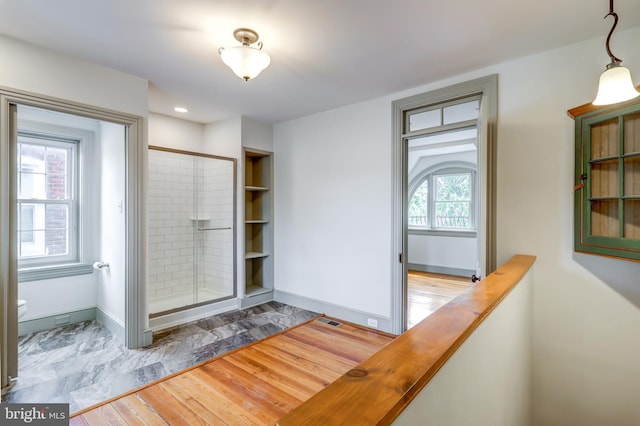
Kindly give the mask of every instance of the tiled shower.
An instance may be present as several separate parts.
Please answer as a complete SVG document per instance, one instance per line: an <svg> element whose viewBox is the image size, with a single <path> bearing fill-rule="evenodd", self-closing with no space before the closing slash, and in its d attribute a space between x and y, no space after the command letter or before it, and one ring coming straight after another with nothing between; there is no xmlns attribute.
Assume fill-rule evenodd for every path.
<svg viewBox="0 0 640 426"><path fill-rule="evenodd" d="M217 301L235 296L234 238L235 210L235 160L226 158L154 147L149 148L148 212L149 225L148 232L148 290L149 312L152 317Z"/></svg>

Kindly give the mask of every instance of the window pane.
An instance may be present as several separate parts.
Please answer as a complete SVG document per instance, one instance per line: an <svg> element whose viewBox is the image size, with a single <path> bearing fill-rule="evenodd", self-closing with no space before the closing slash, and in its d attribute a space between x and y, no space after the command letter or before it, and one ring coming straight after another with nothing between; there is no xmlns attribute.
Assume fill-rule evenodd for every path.
<svg viewBox="0 0 640 426"><path fill-rule="evenodd" d="M34 244L35 242L34 232L35 206L34 205L22 204L19 209L19 242L27 244Z"/></svg>
<svg viewBox="0 0 640 426"><path fill-rule="evenodd" d="M415 131L417 130L435 127L441 125L441 109L432 110L410 114L409 117L409 131Z"/></svg>
<svg viewBox="0 0 640 426"><path fill-rule="evenodd" d="M436 176L436 201L449 201L470 200L470 174L453 174L451 175L444 175Z"/></svg>
<svg viewBox="0 0 640 426"><path fill-rule="evenodd" d="M60 200L68 198L67 180L68 166L68 150L64 149L48 147L46 150L46 198L52 200Z"/></svg>
<svg viewBox="0 0 640 426"><path fill-rule="evenodd" d="M19 171L24 172L41 173L45 173L45 147L36 145L26 144L21 144L20 149L20 162Z"/></svg>
<svg viewBox="0 0 640 426"><path fill-rule="evenodd" d="M451 228L470 228L471 190L470 185L471 179L471 175L467 173L461 174L453 174L436 176L436 190L435 217L436 227Z"/></svg>
<svg viewBox="0 0 640 426"><path fill-rule="evenodd" d="M45 199L46 195L45 186L45 148L41 146L25 144L19 144L19 162L18 166L19 172L19 178L18 182L19 186L18 193L18 197L22 199Z"/></svg>
<svg viewBox="0 0 640 426"><path fill-rule="evenodd" d="M469 102L453 105L443 108L443 124L445 125L465 121L479 119L479 100L475 100Z"/></svg>
<svg viewBox="0 0 640 426"><path fill-rule="evenodd" d="M408 222L409 226L424 226L428 225L427 219L428 215L428 181L425 179L415 191L409 203L409 215Z"/></svg>
<svg viewBox="0 0 640 426"><path fill-rule="evenodd" d="M435 206L436 210L436 227L457 228L470 228L470 202L437 202Z"/></svg>
<svg viewBox="0 0 640 426"><path fill-rule="evenodd" d="M46 255L61 255L68 254L68 240L69 220L68 207L65 205L47 205L46 210L45 226L46 232L45 241L46 239Z"/></svg>

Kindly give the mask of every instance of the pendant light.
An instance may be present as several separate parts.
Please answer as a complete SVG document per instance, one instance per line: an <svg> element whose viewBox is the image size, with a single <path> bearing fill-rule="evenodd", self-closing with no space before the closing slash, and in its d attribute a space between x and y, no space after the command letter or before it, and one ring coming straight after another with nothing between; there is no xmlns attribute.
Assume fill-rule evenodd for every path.
<svg viewBox="0 0 640 426"><path fill-rule="evenodd" d="M221 56L222 61L231 68L236 75L246 81L255 77L270 64L270 58L268 54L262 50L263 45L262 42L258 42L258 34L253 30L246 28L240 28L235 30L233 34L235 39L239 41L242 45L229 48L225 48L221 47L218 51ZM250 45L257 42L256 47Z"/></svg>
<svg viewBox="0 0 640 426"><path fill-rule="evenodd" d="M613 0L610 0L610 11L605 17L614 16L614 22L606 40L606 50L612 62L606 65L606 70L600 75L599 86L596 98L593 102L593 105L608 105L632 99L640 95L640 93L634 87L629 70L621 65L622 60L616 57L611 51L609 46L611 37L618 22L618 16L614 11Z"/></svg>

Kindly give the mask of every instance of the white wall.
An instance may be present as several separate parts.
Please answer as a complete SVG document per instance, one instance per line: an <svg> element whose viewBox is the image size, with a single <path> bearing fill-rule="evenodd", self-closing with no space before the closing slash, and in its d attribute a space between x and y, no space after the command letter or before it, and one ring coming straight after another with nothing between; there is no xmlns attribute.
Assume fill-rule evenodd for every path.
<svg viewBox="0 0 640 426"><path fill-rule="evenodd" d="M250 148L257 149L264 151L273 151L273 128L271 124L266 124L246 117L242 117L242 146Z"/></svg>
<svg viewBox="0 0 640 426"><path fill-rule="evenodd" d="M91 274L19 283L18 297L27 301L27 314L20 319L21 322L94 308L97 303L97 279L96 274Z"/></svg>
<svg viewBox="0 0 640 426"><path fill-rule="evenodd" d="M478 260L477 253L477 238L469 237L449 237L445 236L412 234L410 233L407 238L408 263L412 265L419 265L415 267L425 267L429 270L436 273L471 274L475 273Z"/></svg>
<svg viewBox="0 0 640 426"><path fill-rule="evenodd" d="M394 422L394 425L481 426L527 426L531 424L532 338L532 302L533 270L530 270L513 290L460 347L440 370Z"/></svg>
<svg viewBox="0 0 640 426"><path fill-rule="evenodd" d="M240 159L242 154L242 148L241 144L242 136L242 117L234 117L234 118L205 125L204 132L204 139L203 150L207 153L233 158Z"/></svg>
<svg viewBox="0 0 640 426"><path fill-rule="evenodd" d="M125 213L126 209L125 176L125 126L104 122L100 124L100 167L101 173L99 178L100 194L100 214L99 229L100 247L97 260L109 263L109 267L96 271L98 278L98 296L97 305L103 312L120 325L124 326L125 322L126 262L125 258L126 248L126 230Z"/></svg>
<svg viewBox="0 0 640 426"><path fill-rule="evenodd" d="M118 111L143 116L147 116L147 96L148 84L146 80L89 62L38 47L4 36L0 35L0 50L7 65L0 68L0 86L27 91Z"/></svg>
<svg viewBox="0 0 640 426"><path fill-rule="evenodd" d="M188 151L199 152L203 152L204 132L205 126L201 124L153 113L149 113L148 122L148 144L151 145Z"/></svg>
<svg viewBox="0 0 640 426"><path fill-rule="evenodd" d="M391 134L391 103L389 98L382 98L274 125L275 172L275 286L278 290L340 306L385 317L390 317L391 235Z"/></svg>
<svg viewBox="0 0 640 426"><path fill-rule="evenodd" d="M534 287L533 403L534 425L579 424L585 426L607 424L640 424L640 406L636 400L640 392L640 341L637 337L640 326L640 263L574 254L572 248L574 140L573 123L566 110L594 99L598 78L607 61L601 38L479 70L415 89L274 125L274 145L278 163L276 169L276 288L306 297L384 316L390 315L391 265L398 255L391 252L391 101L495 73L499 73L499 108L497 186L497 225L498 265L517 253L538 255ZM640 28L616 32L616 52L632 71L637 85L640 81L640 54L636 46Z"/></svg>

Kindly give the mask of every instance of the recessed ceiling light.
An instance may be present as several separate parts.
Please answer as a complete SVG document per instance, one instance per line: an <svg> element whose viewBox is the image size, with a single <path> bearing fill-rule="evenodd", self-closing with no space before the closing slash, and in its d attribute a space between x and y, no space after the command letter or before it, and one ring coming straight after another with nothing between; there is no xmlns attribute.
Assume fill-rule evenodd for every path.
<svg viewBox="0 0 640 426"><path fill-rule="evenodd" d="M184 107L176 107L175 106L174 111L181 113L187 113L188 111L188 109Z"/></svg>

